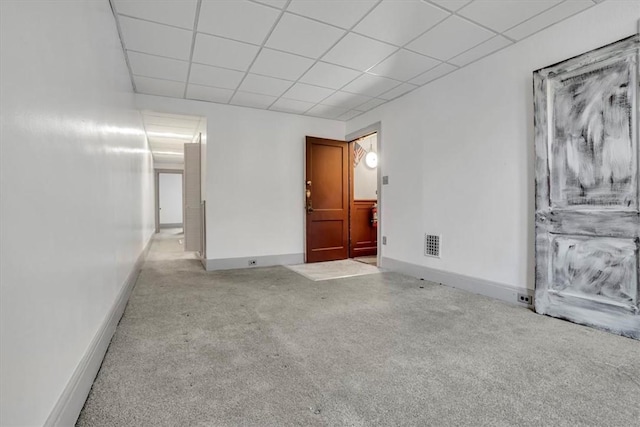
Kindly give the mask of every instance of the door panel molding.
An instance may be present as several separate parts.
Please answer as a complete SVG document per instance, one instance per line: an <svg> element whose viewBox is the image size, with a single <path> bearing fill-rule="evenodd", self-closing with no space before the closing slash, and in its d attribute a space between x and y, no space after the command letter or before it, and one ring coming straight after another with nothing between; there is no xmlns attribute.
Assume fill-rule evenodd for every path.
<svg viewBox="0 0 640 427"><path fill-rule="evenodd" d="M536 312L603 329L640 340L640 184L639 162L640 146L638 136L640 81L639 69L640 35L636 35L540 70L534 72L534 103L536 202L535 223L536 285L535 306Z"/></svg>

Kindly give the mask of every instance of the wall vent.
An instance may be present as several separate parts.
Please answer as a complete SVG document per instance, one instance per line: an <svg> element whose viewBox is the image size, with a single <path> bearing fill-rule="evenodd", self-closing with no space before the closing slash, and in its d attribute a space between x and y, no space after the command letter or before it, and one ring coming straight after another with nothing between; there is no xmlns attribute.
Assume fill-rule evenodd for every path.
<svg viewBox="0 0 640 427"><path fill-rule="evenodd" d="M440 258L441 248L441 235L435 235L425 234L424 243L424 255L426 256Z"/></svg>

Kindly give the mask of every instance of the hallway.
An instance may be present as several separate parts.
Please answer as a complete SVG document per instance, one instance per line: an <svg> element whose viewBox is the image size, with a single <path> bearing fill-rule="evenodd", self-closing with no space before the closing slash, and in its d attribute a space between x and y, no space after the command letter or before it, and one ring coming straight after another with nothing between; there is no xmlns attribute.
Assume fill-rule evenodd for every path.
<svg viewBox="0 0 640 427"><path fill-rule="evenodd" d="M155 235L153 245L78 422L78 426L147 425L162 426L181 425L535 425L546 424L631 425L640 415L637 400L640 372L637 343L632 340L536 314L523 308L394 273L384 273L315 283L282 266L206 273L197 259L183 259L176 233Z"/></svg>

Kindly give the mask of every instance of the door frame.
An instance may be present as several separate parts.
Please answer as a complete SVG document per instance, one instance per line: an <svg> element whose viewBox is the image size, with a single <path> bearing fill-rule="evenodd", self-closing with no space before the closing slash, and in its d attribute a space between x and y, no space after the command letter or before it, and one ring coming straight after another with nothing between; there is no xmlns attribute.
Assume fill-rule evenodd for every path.
<svg viewBox="0 0 640 427"><path fill-rule="evenodd" d="M383 150L382 137L382 129L381 122L379 121L346 135L345 139L350 145L349 153L353 152L353 142L358 139L376 133L377 135L377 147L376 149L378 157L377 176L377 192L378 215L377 238L377 264L380 268L382 257L382 229L384 222L382 206L383 201L382 180L382 162L381 162ZM353 191L353 178L350 178L350 210L351 211L354 198ZM350 177L353 177L353 159L351 154L350 159ZM349 240L351 240L351 224L349 224ZM348 246L351 248L351 241ZM350 249L349 254L351 257Z"/></svg>
<svg viewBox="0 0 640 427"><path fill-rule="evenodd" d="M155 228L155 233L159 233L160 229L160 220L159 193L159 174L178 174L182 175L183 186L184 188L184 171L179 169L168 169L154 168L154 194ZM183 187L182 195L183 225L184 223L184 212L185 204L184 193L184 189Z"/></svg>

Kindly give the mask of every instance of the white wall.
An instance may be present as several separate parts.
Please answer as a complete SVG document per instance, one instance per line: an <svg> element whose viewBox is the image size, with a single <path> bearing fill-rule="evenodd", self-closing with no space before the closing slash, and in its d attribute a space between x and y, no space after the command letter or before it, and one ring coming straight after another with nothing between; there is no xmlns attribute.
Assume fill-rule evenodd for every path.
<svg viewBox="0 0 640 427"><path fill-rule="evenodd" d="M365 155L354 169L354 200L370 200L377 199L377 168L371 168L366 165ZM377 153L377 134L372 134L363 139L358 142L366 152L372 151Z"/></svg>
<svg viewBox="0 0 640 427"><path fill-rule="evenodd" d="M3 0L0 4L1 156L0 213L1 217L0 328L0 424L4 426L24 425L36 426L44 423L106 318L134 265L153 232L153 183L152 162L143 132L141 116L135 111L131 85L111 10L107 1L39 2Z"/></svg>
<svg viewBox="0 0 640 427"><path fill-rule="evenodd" d="M207 211L207 259L215 259L304 253L304 155L306 135L338 139L344 139L346 125L342 122L269 111L226 105L145 95L136 95L139 108L171 113L201 115L207 118L207 168L206 189Z"/></svg>
<svg viewBox="0 0 640 427"><path fill-rule="evenodd" d="M160 225L169 224L182 224L183 220L183 192L182 174L170 173L159 173L159 208L160 206L159 219Z"/></svg>
<svg viewBox="0 0 640 427"><path fill-rule="evenodd" d="M533 71L634 34L640 13L640 4L636 1L606 1L566 21L562 22L489 57L463 68L397 100L347 122L347 134L381 120L382 174L389 176L389 185L382 186L382 234L388 236L388 244L381 249L384 257L513 286L534 288L534 272L533 212L534 206L532 80ZM423 236L425 232L442 233L443 250L441 259L423 257Z"/></svg>

